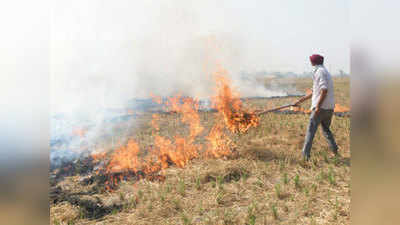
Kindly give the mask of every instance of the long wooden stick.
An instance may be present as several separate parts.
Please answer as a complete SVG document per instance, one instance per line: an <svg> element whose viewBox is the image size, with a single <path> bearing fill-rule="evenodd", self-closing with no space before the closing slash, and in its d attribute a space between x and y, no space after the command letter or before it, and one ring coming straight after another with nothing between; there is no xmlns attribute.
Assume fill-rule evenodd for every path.
<svg viewBox="0 0 400 225"><path fill-rule="evenodd" d="M257 115L261 115L271 112L286 108L293 106L296 106L293 104L288 104L281 106L271 109L263 111L257 113Z"/></svg>

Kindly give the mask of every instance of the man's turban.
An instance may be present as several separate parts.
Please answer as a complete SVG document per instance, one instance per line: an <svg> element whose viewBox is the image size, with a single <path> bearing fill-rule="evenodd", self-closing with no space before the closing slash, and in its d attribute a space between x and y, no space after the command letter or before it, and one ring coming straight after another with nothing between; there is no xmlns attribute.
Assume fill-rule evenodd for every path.
<svg viewBox="0 0 400 225"><path fill-rule="evenodd" d="M316 54L312 54L314 55L310 56L310 60L313 65L322 65L324 60L324 57L320 55Z"/></svg>

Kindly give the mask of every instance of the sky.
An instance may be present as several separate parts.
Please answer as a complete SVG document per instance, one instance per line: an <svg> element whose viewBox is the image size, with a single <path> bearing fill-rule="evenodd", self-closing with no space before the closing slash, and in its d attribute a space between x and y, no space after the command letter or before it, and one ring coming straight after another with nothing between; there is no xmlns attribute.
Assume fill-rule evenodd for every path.
<svg viewBox="0 0 400 225"><path fill-rule="evenodd" d="M298 1L281 0L273 1L204 0L142 1L123 0L117 1L88 0L84 1L54 1L51 15L50 56L50 89L52 106L61 107L65 110L75 111L77 107L85 106L90 109L100 105L121 104L131 97L148 97L150 92L157 95L169 95L177 92L194 96L204 96L211 91L210 75L214 70L214 64L222 65L235 79L241 71L252 72L264 71L297 72L308 72L312 70L308 57L312 54L317 53L324 55L326 67L333 73L343 70L349 73L349 61L350 45L348 5L346 0L328 1L321 2L316 0Z"/></svg>
<svg viewBox="0 0 400 225"><path fill-rule="evenodd" d="M400 34L399 29L396 29L399 18L400 1L390 0L369 0L365 1L361 0L353 0L350 5L351 11L350 25L353 29L351 31L351 39L352 53L357 53L352 55L352 57L358 58L369 61L361 67L369 66L374 68L364 68L364 70L369 70L373 69L383 72L378 75L388 75L386 72L390 71L394 76L398 76L400 68L399 63L400 59L399 54L399 46ZM360 67L357 62L353 62L355 67Z"/></svg>
<svg viewBox="0 0 400 225"><path fill-rule="evenodd" d="M320 53L326 57L326 63L332 71L337 72L340 68L349 73L350 33L348 0L326 1L322 2L317 0L297 1L284 0L274 1L243 1L239 0L203 1L180 0L170 1L110 1L89 0L85 1L55 1L52 16L52 37L54 41L53 50L60 54L69 54L73 51L77 52L83 50L76 43L92 42L92 48L97 48L96 42L100 44L105 41L130 47L133 52L143 39L152 39L161 43L173 44L174 41L181 42L212 35L226 35L233 42L228 46L239 49L239 53L244 55L241 59L241 68L245 70L264 69L269 70L301 72L310 70L308 62L308 56L313 53ZM125 55L117 57L130 57Z"/></svg>

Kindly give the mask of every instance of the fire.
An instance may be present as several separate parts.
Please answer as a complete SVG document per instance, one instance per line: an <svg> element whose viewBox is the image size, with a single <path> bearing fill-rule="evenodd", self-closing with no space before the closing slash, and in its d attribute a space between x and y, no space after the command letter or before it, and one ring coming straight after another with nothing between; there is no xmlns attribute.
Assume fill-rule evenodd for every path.
<svg viewBox="0 0 400 225"><path fill-rule="evenodd" d="M113 185L123 178L120 174L128 174L132 173L136 174L140 172L146 176L153 177L153 174L172 165L183 168L191 160L200 156L200 152L201 146L194 143L195 139L204 129L200 123L200 118L198 114L198 100L190 98L185 98L178 96L170 98L164 103L166 107L180 115L180 121L184 124L188 125L189 130L189 134L184 137L176 135L172 140L157 134L160 129L159 119L161 118L159 114L152 114L151 125L153 129L152 134L154 138L154 146L146 151L147 154L139 159L140 152L139 145L133 140L128 141L127 145L115 150L110 160L107 165L105 173L110 174L110 180L109 184ZM159 99L154 97L152 99ZM118 174L115 176L112 174Z"/></svg>
<svg viewBox="0 0 400 225"><path fill-rule="evenodd" d="M207 135L207 139L209 142L208 147L206 153L207 156L217 158L225 157L230 155L231 153L231 145L232 141L231 140L224 132L222 123L217 123L211 130L208 136Z"/></svg>
<svg viewBox="0 0 400 225"><path fill-rule="evenodd" d="M213 126L208 132L201 122L201 117L199 113L199 100L195 98L185 97L178 95L164 99L158 96L151 94L153 101L159 104L163 104L165 110L176 113L175 122L179 123L187 128L187 132L170 137L161 136L162 123L160 123L161 114L153 114L150 122L154 144L147 149L140 149L138 144L135 140L130 139L127 144L116 149L111 155L103 171L108 175L109 179L108 184L114 185L121 181L125 176L134 174L138 177L146 177L151 180L157 179L161 181L166 178L161 175L157 175L157 173L171 166L175 166L181 168L185 167L191 160L204 157L222 158L231 156L233 154L234 144L227 131L234 133L243 133L248 131L252 127L258 126L259 122L259 117L255 112L245 109L238 92L231 88L231 82L228 76L227 70L220 68L213 74L216 84L215 96L211 99L212 105L218 112L217 117ZM289 111L309 113L312 111L301 107L291 107ZM349 108L336 104L335 107L335 112L349 112ZM106 159L106 154L98 154L92 156L94 160Z"/></svg>
<svg viewBox="0 0 400 225"><path fill-rule="evenodd" d="M159 159L163 169L167 167L167 163L169 162L181 168L182 168L192 159L196 158L198 155L198 146L194 145L189 141L182 137L177 136L175 139L174 144L169 140L162 137L157 137L156 141L156 145L159 149Z"/></svg>
<svg viewBox="0 0 400 225"><path fill-rule="evenodd" d="M233 91L230 87L232 82L227 78L228 73L225 69L221 68L214 73L217 89L217 96L214 97L213 103L215 107L222 116L228 129L235 133L241 133L246 132L249 128L258 126L259 121L258 116L253 112L248 112L243 109L243 105L238 93Z"/></svg>
<svg viewBox="0 0 400 225"><path fill-rule="evenodd" d="M109 162L107 166L107 171L112 173L121 172L128 172L130 171L137 172L140 167L140 162L138 156L139 151L139 147L137 143L133 140L129 140L126 146L122 146L118 149L116 149L111 160Z"/></svg>
<svg viewBox="0 0 400 225"><path fill-rule="evenodd" d="M189 135L185 137L182 137L178 135L173 138L173 140L170 140L165 137L160 136L153 132L154 140L154 148L151 149L145 171L151 173L167 168L171 164L182 168L192 159L197 158L199 155L200 146L195 144L194 143L195 139L204 129L200 123L200 118L198 114L198 100L190 98L184 98L178 95L174 97L169 98L165 103L168 109L177 113L180 114L180 119L182 123L188 125L189 129ZM159 121L159 116L153 113L152 125L153 129L159 130L158 119Z"/></svg>
<svg viewBox="0 0 400 225"><path fill-rule="evenodd" d="M160 127L159 129L158 121L160 118L158 114L153 114L152 117L151 125L153 128L153 136L155 131L159 131Z"/></svg>
<svg viewBox="0 0 400 225"><path fill-rule="evenodd" d="M212 157L217 158L226 157L232 154L233 143L226 132L228 130L235 133L241 132L245 132L252 127L257 127L259 120L255 113L246 111L243 106L242 102L238 93L231 89L231 81L227 78L228 74L225 69L219 69L214 75L216 83L216 95L212 100L214 106L218 111L218 119L210 131L204 135L205 129L201 123L199 112L199 102L197 98L183 97L179 95L162 100L162 98L151 94L153 101L164 104L164 108L168 111L177 113L177 119L182 125L187 126L188 132L184 135L176 135L172 138L164 137L160 135L160 114L153 114L150 124L152 128L152 135L154 139L154 145L142 153L138 143L132 139L128 141L127 145L119 148L114 151L104 171L109 175L110 180L109 184L115 184L123 178L120 174L143 174L144 176L153 177L158 172L172 165L182 168L186 166L192 159L203 157ZM205 137L206 143L195 141L200 137Z"/></svg>
<svg viewBox="0 0 400 225"><path fill-rule="evenodd" d="M345 106L343 106L339 104L335 104L334 112L350 112L350 108Z"/></svg>
<svg viewBox="0 0 400 225"><path fill-rule="evenodd" d="M106 152L101 152L99 153L94 153L91 155L93 160L95 161L99 161L104 160L106 156Z"/></svg>
<svg viewBox="0 0 400 225"><path fill-rule="evenodd" d="M201 126L200 122L200 118L198 113L199 107L199 102L197 99L189 98L183 98L178 95L178 96L174 97L170 97L166 103L167 107L169 107L171 111L179 113L182 115L181 120L182 123L187 124L189 125L190 131L190 136L192 139L194 138L202 132L204 128Z"/></svg>

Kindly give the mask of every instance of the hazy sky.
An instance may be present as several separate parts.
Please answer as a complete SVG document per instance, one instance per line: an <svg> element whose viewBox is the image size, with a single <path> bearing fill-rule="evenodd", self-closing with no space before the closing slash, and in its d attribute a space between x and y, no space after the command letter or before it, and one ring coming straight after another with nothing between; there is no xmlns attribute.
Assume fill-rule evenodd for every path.
<svg viewBox="0 0 400 225"><path fill-rule="evenodd" d="M302 1L281 0L277 1L210 0L138 1L127 0L111 1L91 0L79 1L54 1L51 19L51 97L67 108L74 108L67 103L76 104L80 101L90 108L90 103L98 105L100 101L107 102L124 101L127 97L148 95L150 90L160 95L169 94L173 91L190 90L190 94L198 96L209 92L209 81L205 75L209 73L206 68L207 60L218 60L234 76L243 70L249 72L262 70L273 71L291 71L298 72L311 71L308 56L314 53L320 53L326 57L326 66L334 74L340 69L349 72L349 21L347 0L323 1L312 0Z"/></svg>
<svg viewBox="0 0 400 225"><path fill-rule="evenodd" d="M152 38L161 42L172 42L179 35L178 41L185 41L203 36L224 34L237 41L237 47L243 55L241 66L244 70L248 69L289 70L298 72L309 71L308 56L313 53L317 52L326 56L326 63L335 73L339 68L349 72L349 44L350 38L349 29L348 0L322 1L315 0L299 1L280 0L276 1L247 1L237 0L215 1L131 1L127 0L111 1L88 0L86 1L56 1L53 12L52 31L52 39L56 40L53 51L63 54L73 51L78 52L82 45L74 45L73 41L81 43L88 42L99 42L125 42L125 46L133 46L143 39ZM101 47L93 44L95 48Z"/></svg>

